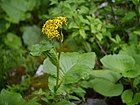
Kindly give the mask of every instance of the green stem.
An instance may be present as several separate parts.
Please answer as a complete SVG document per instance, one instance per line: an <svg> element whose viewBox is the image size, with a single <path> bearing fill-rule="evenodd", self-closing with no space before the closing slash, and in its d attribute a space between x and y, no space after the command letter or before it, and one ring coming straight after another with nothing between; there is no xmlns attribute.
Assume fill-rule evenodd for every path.
<svg viewBox="0 0 140 105"><path fill-rule="evenodd" d="M135 87L137 92L139 92L139 88L137 86Z"/></svg>
<svg viewBox="0 0 140 105"><path fill-rule="evenodd" d="M100 42L101 41L96 40L96 42L99 47L101 51L101 53L104 53L102 54L107 55L106 51L104 50Z"/></svg>
<svg viewBox="0 0 140 105"><path fill-rule="evenodd" d="M57 69L57 73L56 82L55 93L57 91L59 84L59 69L60 67L58 63Z"/></svg>
<svg viewBox="0 0 140 105"><path fill-rule="evenodd" d="M61 51L59 51L58 56L58 60L57 73L56 81L55 94L57 92L58 88L59 88L61 83L59 84L60 71L60 59ZM61 36L59 40L60 48L61 50L62 47L62 40Z"/></svg>
<svg viewBox="0 0 140 105"><path fill-rule="evenodd" d="M134 90L133 83L131 79L132 78L128 78L128 80L132 90Z"/></svg>

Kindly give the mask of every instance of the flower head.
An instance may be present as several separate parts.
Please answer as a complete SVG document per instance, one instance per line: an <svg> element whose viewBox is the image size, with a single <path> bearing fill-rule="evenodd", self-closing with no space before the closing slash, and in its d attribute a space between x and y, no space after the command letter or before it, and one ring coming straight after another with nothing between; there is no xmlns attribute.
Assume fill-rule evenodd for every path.
<svg viewBox="0 0 140 105"><path fill-rule="evenodd" d="M57 17L53 19L47 20L43 26L42 30L43 34L47 34L48 38L51 39L55 37L58 38L60 38L60 34L59 29L63 27L62 26L64 23L65 25L67 21L66 17L65 17L59 16L61 17Z"/></svg>

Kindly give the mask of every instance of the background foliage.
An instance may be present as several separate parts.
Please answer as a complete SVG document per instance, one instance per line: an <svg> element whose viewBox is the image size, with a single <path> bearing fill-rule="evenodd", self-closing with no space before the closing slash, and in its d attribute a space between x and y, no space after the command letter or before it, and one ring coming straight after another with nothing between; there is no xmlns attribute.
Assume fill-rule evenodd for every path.
<svg viewBox="0 0 140 105"><path fill-rule="evenodd" d="M66 27L62 30L65 38L64 44L62 49L58 49L63 52L78 52L83 53L88 52L91 56L94 51L96 55L96 59L92 59L95 64L94 70L90 74L92 75L85 81L81 82L81 85L79 91L75 89L75 92L79 93L81 98L86 93L83 88L93 88L97 92L106 97L121 96L122 102L129 105L133 105L140 102L139 96L140 80L139 64L140 60L140 46L139 42L140 28L140 0L0 0L0 65L0 89L6 88L8 84L9 74L19 66L23 66L27 74L32 78L40 64L43 64L44 54L39 57L35 57L31 56L29 52L31 50L32 45L39 44L43 39L47 39L47 37L41 33L41 29L44 22L49 19L58 16L64 16L68 18L68 23ZM0 97L10 97L10 93L6 90L2 90ZM78 53L74 53L75 56L63 53L61 57L66 56L63 60L70 56L74 57L79 56ZM48 62L52 65L47 59L44 62L44 66L48 66L46 62ZM27 83L24 90L28 90L29 84ZM58 48L58 44L57 39L54 43L57 48ZM86 57L80 58L84 61L84 59L88 59L88 56L83 55ZM68 75L66 80L70 79L72 74ZM45 70L45 72L49 74L52 71ZM106 85L107 90L104 90L102 87ZM22 90L22 86L20 85L18 90ZM86 63L90 65L89 61L85 61ZM23 99L21 98L18 100L23 101ZM7 96L3 96L6 92ZM15 94L16 98L19 94ZM79 65L74 68L79 67ZM81 72L81 77L83 77ZM54 78L53 76L49 78ZM82 94L80 94L80 89Z"/></svg>

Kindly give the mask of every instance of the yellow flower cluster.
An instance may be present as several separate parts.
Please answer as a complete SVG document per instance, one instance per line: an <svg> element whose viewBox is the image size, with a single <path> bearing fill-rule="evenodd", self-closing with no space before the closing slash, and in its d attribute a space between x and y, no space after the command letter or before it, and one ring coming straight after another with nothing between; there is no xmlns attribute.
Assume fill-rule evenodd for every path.
<svg viewBox="0 0 140 105"><path fill-rule="evenodd" d="M47 34L48 38L51 39L55 37L58 38L60 38L60 34L59 29L63 27L62 26L64 23L65 25L67 21L66 17L65 17L59 16L61 17L57 17L53 19L47 20L43 26L42 30L43 34Z"/></svg>

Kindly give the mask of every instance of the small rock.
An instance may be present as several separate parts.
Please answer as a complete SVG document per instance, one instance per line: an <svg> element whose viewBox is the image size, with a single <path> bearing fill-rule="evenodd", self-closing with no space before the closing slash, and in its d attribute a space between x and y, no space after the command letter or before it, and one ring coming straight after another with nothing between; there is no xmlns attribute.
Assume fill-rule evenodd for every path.
<svg viewBox="0 0 140 105"><path fill-rule="evenodd" d="M35 76L40 76L44 74L44 70L43 65L40 65L37 70Z"/></svg>
<svg viewBox="0 0 140 105"><path fill-rule="evenodd" d="M102 99L94 99L88 98L86 102L79 105L107 105L107 103Z"/></svg>

